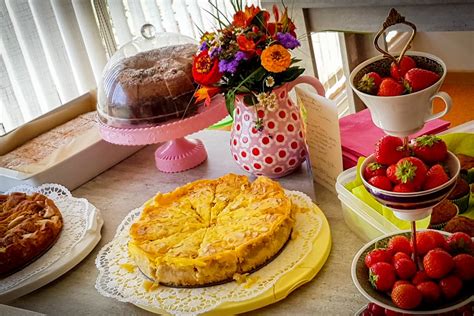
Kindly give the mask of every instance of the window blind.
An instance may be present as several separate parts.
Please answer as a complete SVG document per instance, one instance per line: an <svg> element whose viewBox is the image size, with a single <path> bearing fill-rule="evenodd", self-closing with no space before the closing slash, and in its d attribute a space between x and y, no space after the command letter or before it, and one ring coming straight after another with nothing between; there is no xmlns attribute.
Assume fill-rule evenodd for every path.
<svg viewBox="0 0 474 316"><path fill-rule="evenodd" d="M213 6L206 0L0 0L0 31L2 35L0 42L0 135L13 129L96 87L101 78L102 70L108 59L116 49L139 34L141 26L146 23L152 23L158 32L176 32L198 39L201 30L211 30L215 28L214 19L207 11L215 13ZM233 11L229 0L211 0L230 17ZM247 0L246 4L258 4L259 0Z"/></svg>

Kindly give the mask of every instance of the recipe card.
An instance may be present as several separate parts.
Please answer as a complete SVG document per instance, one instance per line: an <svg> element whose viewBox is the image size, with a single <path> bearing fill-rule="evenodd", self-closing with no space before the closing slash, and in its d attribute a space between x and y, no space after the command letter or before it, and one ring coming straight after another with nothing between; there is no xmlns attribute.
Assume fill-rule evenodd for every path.
<svg viewBox="0 0 474 316"><path fill-rule="evenodd" d="M306 137L309 153L309 157L314 181L335 192L335 186L337 177L343 170L341 145L337 105L335 101L327 99L319 95L314 91L297 87L296 90L297 101L300 108L304 108L307 114Z"/></svg>

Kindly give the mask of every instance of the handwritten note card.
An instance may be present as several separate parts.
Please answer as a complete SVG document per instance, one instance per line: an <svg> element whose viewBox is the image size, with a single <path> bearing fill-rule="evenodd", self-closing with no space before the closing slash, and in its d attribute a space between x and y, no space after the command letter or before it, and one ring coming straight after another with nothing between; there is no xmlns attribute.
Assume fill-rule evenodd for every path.
<svg viewBox="0 0 474 316"><path fill-rule="evenodd" d="M298 104L306 109L307 115L306 137L308 145L310 162L314 180L332 191L335 191L335 185L337 177L343 169L340 135L337 106L335 102L320 96L315 92L302 88L296 87L296 93Z"/></svg>

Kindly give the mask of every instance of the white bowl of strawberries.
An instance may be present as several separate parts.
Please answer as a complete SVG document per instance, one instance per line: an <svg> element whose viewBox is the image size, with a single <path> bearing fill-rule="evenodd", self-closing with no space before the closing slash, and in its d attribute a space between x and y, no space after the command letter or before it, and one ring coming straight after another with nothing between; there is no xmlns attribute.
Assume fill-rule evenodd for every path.
<svg viewBox="0 0 474 316"><path fill-rule="evenodd" d="M412 140L410 146L404 146L402 139L387 135L380 139L375 146L375 153L366 158L360 167L360 174L364 186L375 199L384 205L391 208L399 218L406 220L417 220L429 216L433 207L446 198L455 186L460 170L460 164L458 158L452 153L448 151L445 142L435 135L425 135Z"/></svg>
<svg viewBox="0 0 474 316"><path fill-rule="evenodd" d="M474 270L473 243L471 237L464 233L456 233L452 234L433 230L425 230L417 233L417 248L420 254L420 263L415 263L411 258L412 244L410 232L395 233L381 237L366 244L356 255L352 263L352 279L359 291L369 300L383 307L397 312L415 314L436 314L451 311L473 301Z"/></svg>

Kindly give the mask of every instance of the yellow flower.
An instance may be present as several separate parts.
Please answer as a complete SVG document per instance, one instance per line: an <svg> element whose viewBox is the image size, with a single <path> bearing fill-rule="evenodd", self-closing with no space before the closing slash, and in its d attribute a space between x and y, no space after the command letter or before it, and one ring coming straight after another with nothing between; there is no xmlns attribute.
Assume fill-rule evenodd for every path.
<svg viewBox="0 0 474 316"><path fill-rule="evenodd" d="M282 72L286 70L290 66L291 62L291 56L287 49L285 49L282 45L276 44L264 49L261 55L261 63L264 68L268 71L276 73Z"/></svg>

